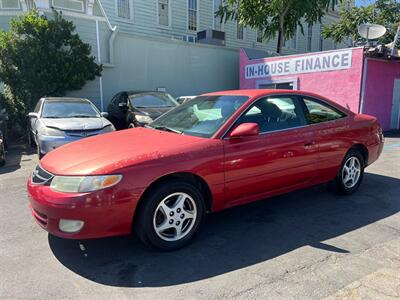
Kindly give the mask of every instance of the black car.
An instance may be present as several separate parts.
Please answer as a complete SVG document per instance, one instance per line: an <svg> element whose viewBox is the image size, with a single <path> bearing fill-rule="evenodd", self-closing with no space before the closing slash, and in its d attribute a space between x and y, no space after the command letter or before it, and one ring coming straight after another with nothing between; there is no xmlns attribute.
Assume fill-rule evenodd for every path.
<svg viewBox="0 0 400 300"><path fill-rule="evenodd" d="M3 100L0 96L0 132L2 132L2 137L3 143L5 148L7 148L7 143L6 139L7 131L7 125L8 115L6 111L5 106L3 102ZM1 152L0 154L1 156Z"/></svg>
<svg viewBox="0 0 400 300"><path fill-rule="evenodd" d="M162 92L125 91L123 91L115 95L112 99L108 107L109 120L113 123L117 130L142 126L150 123L161 115L179 105L168 93Z"/></svg>
<svg viewBox="0 0 400 300"><path fill-rule="evenodd" d="M5 145L2 132L0 129L0 166L3 166L5 163Z"/></svg>

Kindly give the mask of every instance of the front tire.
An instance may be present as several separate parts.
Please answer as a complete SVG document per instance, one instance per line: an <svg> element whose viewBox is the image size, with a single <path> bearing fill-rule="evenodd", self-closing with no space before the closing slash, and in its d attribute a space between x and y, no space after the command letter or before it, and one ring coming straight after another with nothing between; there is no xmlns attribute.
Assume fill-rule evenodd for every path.
<svg viewBox="0 0 400 300"><path fill-rule="evenodd" d="M136 233L141 240L150 247L165 251L169 251L178 249L186 245L192 240L199 228L204 218L205 211L203 195L196 187L189 183L182 181L171 180L157 186L144 198L141 206L136 214L134 226Z"/></svg>
<svg viewBox="0 0 400 300"><path fill-rule="evenodd" d="M365 164L363 156L357 150L351 149L346 155L344 159L333 183L334 188L337 193L345 195L349 195L354 193L359 187L362 182L364 173Z"/></svg>

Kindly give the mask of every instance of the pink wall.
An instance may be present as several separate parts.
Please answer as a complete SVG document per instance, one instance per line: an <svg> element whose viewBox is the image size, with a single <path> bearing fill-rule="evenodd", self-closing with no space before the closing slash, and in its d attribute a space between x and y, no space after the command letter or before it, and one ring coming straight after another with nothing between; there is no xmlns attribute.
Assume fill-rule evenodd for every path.
<svg viewBox="0 0 400 300"><path fill-rule="evenodd" d="M400 78L400 62L394 62L371 59L367 59L365 64L367 72L366 71L365 90L363 100L363 113L370 114L376 116L384 130L390 129L390 121L392 105L394 82L395 78Z"/></svg>
<svg viewBox="0 0 400 300"><path fill-rule="evenodd" d="M363 48L352 48L352 61L351 68L343 70L328 71L309 73L284 75L280 76L271 76L263 78L249 79L245 79L245 69L246 65L267 62L277 61L287 59L288 56L282 57L274 57L252 60L250 61L242 48L240 52L240 89L253 89L257 87L257 82L266 79L273 80L297 78L298 85L298 89L316 93L326 97L350 109L355 112L359 111L362 76L363 60ZM312 55L317 53L308 53L289 57L293 58ZM325 53L329 53L327 52L318 52L318 54Z"/></svg>

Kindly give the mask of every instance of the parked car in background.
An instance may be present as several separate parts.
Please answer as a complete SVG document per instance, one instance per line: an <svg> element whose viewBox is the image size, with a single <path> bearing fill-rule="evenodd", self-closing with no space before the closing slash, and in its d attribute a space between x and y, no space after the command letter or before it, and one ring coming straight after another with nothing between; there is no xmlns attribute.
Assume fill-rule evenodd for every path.
<svg viewBox="0 0 400 300"><path fill-rule="evenodd" d="M4 147L5 148L7 148L7 125L8 115L6 111L4 103L1 101L3 101L0 96L0 131L2 132L2 136Z"/></svg>
<svg viewBox="0 0 400 300"><path fill-rule="evenodd" d="M105 118L109 115L105 112L100 113L93 103L87 99L58 97L48 97L39 100L33 112L29 113L30 123L30 134L37 147L38 158L42 158L44 155L62 145L87 137L115 131L114 126Z"/></svg>
<svg viewBox="0 0 400 300"><path fill-rule="evenodd" d="M5 142L2 131L0 129L0 167L5 165Z"/></svg>
<svg viewBox="0 0 400 300"><path fill-rule="evenodd" d="M375 117L355 113L335 103L317 95L300 91L276 90L240 90L206 94L198 97L168 112L146 127L122 131L77 142L53 151L42 160L28 182L28 191L33 215L40 226L57 236L74 239L96 238L130 233L134 229L142 241L154 247L165 250L177 249L188 243L199 228L206 211L215 211L327 182L331 183L340 194L353 194L361 184L365 167L377 160L383 148L383 137L380 125Z"/></svg>
<svg viewBox="0 0 400 300"><path fill-rule="evenodd" d="M124 91L115 95L112 99L108 107L109 120L111 121L118 130L143 126L148 124L163 114L179 105L170 94L163 92L154 92L132 91Z"/></svg>
<svg viewBox="0 0 400 300"><path fill-rule="evenodd" d="M182 104L190 100L195 98L197 96L179 96L181 97L177 97L176 100L179 104Z"/></svg>

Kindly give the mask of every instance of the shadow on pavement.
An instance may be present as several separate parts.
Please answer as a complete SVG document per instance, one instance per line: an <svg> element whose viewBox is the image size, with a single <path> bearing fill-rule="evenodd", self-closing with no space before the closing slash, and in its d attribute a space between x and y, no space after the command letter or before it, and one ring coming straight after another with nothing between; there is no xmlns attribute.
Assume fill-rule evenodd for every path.
<svg viewBox="0 0 400 300"><path fill-rule="evenodd" d="M131 237L121 237L80 241L84 247L82 251L78 241L66 240L49 235L48 242L56 258L67 268L85 278L105 285L125 287L153 287L168 286L201 280L243 268L271 259L307 245L331 252L348 253L348 249L341 249L323 242L328 239L342 235L392 215L400 211L400 202L397 197L400 193L400 179L366 173L363 184L354 196L337 196L322 186L296 192L209 215L206 219L204 226L195 240L187 247L178 251L166 253L157 252L146 249L140 242Z"/></svg>
<svg viewBox="0 0 400 300"><path fill-rule="evenodd" d="M32 148L24 144L13 144L15 145L10 145L6 151L6 165L2 167L0 167L0 175L3 174L10 173L17 170L21 168L21 160L23 155L28 155L32 154L36 152L35 149Z"/></svg>

